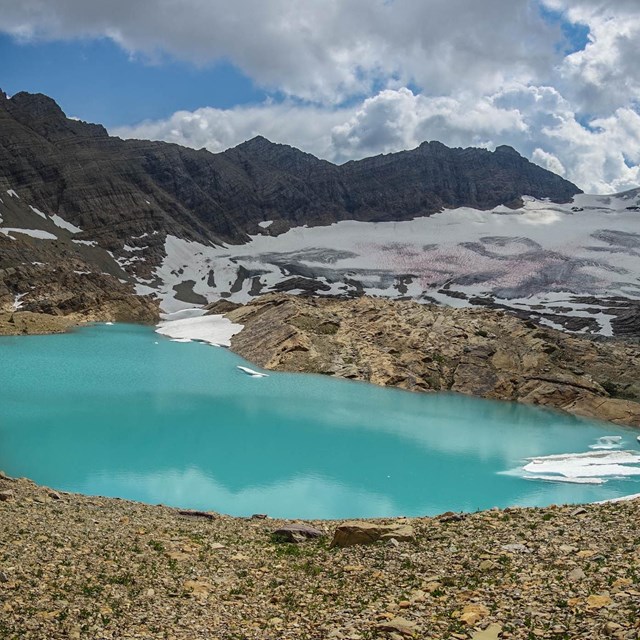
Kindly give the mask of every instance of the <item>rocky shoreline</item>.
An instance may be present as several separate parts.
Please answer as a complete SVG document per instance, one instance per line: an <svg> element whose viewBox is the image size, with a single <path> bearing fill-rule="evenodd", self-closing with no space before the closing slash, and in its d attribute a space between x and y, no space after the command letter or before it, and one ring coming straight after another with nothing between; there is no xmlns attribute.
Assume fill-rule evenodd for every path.
<svg viewBox="0 0 640 640"><path fill-rule="evenodd" d="M329 544L343 522L321 521L301 523L303 530L310 526L323 535L292 544L272 533L292 523L260 516L241 518L58 492L25 480L0 476L0 637L8 640L161 638L176 640L206 638L367 640L371 639L448 638L481 640L547 638L560 639L609 638L640 639L640 542L636 526L640 516L640 500L585 506L554 506L544 509L517 508L425 518L376 520L369 530L388 524L398 533L372 543L345 547ZM360 528L362 521L341 529Z"/></svg>
<svg viewBox="0 0 640 640"><path fill-rule="evenodd" d="M350 299L268 294L240 307L224 301L209 306L210 313L223 313L230 320L245 327L230 340L233 351L264 368L285 371L320 373L415 391L454 391L486 398L514 401L559 409L573 414L636 427L640 426L640 345L636 342L578 337L519 318L505 312L487 309L462 309L369 297Z"/></svg>

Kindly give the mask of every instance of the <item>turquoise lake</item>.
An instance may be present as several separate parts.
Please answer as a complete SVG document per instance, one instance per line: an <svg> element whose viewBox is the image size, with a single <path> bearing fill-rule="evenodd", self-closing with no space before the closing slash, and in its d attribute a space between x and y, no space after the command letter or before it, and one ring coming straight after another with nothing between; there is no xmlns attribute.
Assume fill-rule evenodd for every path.
<svg viewBox="0 0 640 640"><path fill-rule="evenodd" d="M266 513L274 517L332 518L435 514L450 510L465 511L513 505L530 506L602 500L640 492L638 431L515 404L481 400L455 394L418 394L318 376L272 373L266 378L251 378L235 367L249 364L228 350L197 343L177 343L154 333L152 329L130 325L94 325L63 335L0 338L0 469L13 476L24 476L57 489L243 515ZM579 484L535 479L522 470L529 457L551 454L595 454L584 481L603 484ZM623 454L631 460L624 468L605 457ZM574 456L565 461L571 470Z"/></svg>

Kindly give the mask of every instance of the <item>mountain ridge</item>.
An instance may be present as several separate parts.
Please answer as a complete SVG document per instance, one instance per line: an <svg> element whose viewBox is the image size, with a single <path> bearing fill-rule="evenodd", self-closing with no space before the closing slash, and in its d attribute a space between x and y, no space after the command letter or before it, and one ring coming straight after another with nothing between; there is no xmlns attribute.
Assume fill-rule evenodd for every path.
<svg viewBox="0 0 640 640"><path fill-rule="evenodd" d="M0 99L0 183L5 182L7 188L26 189L31 199L82 227L98 231L105 221L95 214L96 205L110 224L124 223L122 211L153 209L157 229L202 241L243 241L262 221L277 219L280 223L273 232L301 224L326 224L346 219L367 221L408 219L459 206L487 208L510 203L525 195L567 201L581 189L513 152L450 148L440 143L425 142L416 149L336 165L295 148L272 142L260 135L221 153L198 151L172 143L122 139L108 135L103 126L67 118L56 102L43 94L21 93ZM135 230L117 226L107 243L116 246Z"/></svg>

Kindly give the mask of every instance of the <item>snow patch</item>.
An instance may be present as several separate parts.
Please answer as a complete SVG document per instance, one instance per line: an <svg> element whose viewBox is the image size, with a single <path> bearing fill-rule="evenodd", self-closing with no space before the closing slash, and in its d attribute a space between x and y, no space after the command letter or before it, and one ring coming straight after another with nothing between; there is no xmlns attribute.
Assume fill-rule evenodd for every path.
<svg viewBox="0 0 640 640"><path fill-rule="evenodd" d="M179 339L187 339L205 342L217 346L230 346L230 340L232 336L238 333L243 329L243 325L234 323L221 315L207 315L209 316L193 317L161 322L157 327L156 332L167 337Z"/></svg>
<svg viewBox="0 0 640 640"><path fill-rule="evenodd" d="M92 240L90 241L86 240L82 240L72 239L72 242L76 244L94 247L98 246L97 242Z"/></svg>
<svg viewBox="0 0 640 640"><path fill-rule="evenodd" d="M57 236L45 231L37 229L6 228L0 228L0 232L7 236L12 237L10 234L17 233L29 236L37 239L50 240L58 240Z"/></svg>
<svg viewBox="0 0 640 640"><path fill-rule="evenodd" d="M258 226L265 229L269 227L273 224L273 220L266 220L268 221L264 221L258 222Z"/></svg>
<svg viewBox="0 0 640 640"><path fill-rule="evenodd" d="M46 220L47 218L46 214L41 211L35 207L31 205L29 205L29 208L37 215Z"/></svg>
<svg viewBox="0 0 640 640"><path fill-rule="evenodd" d="M56 214L50 216L50 217L54 224L60 228L68 231L73 234L82 232L82 229L68 222L58 215Z"/></svg>
<svg viewBox="0 0 640 640"><path fill-rule="evenodd" d="M20 199L18 195L13 189L10 189L5 192L9 195L9 196L15 198Z"/></svg>
<svg viewBox="0 0 640 640"><path fill-rule="evenodd" d="M16 311L23 307L24 303L23 304L22 300L26 294L27 293L23 293L21 294L16 294L14 298L14 301L12 305L12 311Z"/></svg>

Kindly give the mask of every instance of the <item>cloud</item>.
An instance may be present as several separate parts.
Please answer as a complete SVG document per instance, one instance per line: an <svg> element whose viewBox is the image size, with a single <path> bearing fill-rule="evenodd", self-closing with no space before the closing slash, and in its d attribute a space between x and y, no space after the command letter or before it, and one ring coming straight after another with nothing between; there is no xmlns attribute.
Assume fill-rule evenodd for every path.
<svg viewBox="0 0 640 640"><path fill-rule="evenodd" d="M427 0L306 0L302 5L285 0L236 0L232 3L221 0L111 0L107 2L88 2L84 0L0 0L0 29L24 39L110 38L129 52L154 57L164 53L202 65L228 58L260 85L298 98L335 103L351 95L368 93L374 84L387 86L388 82L415 83L431 95L447 92L463 84L476 90L495 89L507 80L536 78L558 58L553 45L561 37L557 29L543 20L533 0Z"/></svg>
<svg viewBox="0 0 640 640"><path fill-rule="evenodd" d="M166 140L219 152L257 134L298 147L337 162L414 147L427 138L457 146L511 144L529 158L565 176L589 192L617 191L640 183L638 150L640 90L640 6L636 0L337 0L305 0L304 4L281 0L149 0L97 2L82 0L0 0L0 30L27 40L89 38L110 38L130 53L160 65L167 55L205 66L226 59L279 99L225 110L205 106L192 112L178 112L165 120L114 130L119 135ZM572 28L588 31L586 46L565 56Z"/></svg>
<svg viewBox="0 0 640 640"><path fill-rule="evenodd" d="M204 108L193 112L182 111L165 120L143 123L139 126L113 129L112 133L125 137L165 140L217 152L260 134L278 142L287 143L326 159L336 162L415 147L425 140L438 140L450 146L480 146L492 148L500 144L510 144L534 162L567 178L588 192L601 193L622 191L640 184L640 116L631 109L619 109L610 116L582 124L568 102L552 87L514 86L486 97L429 97L414 93L407 88L384 90L354 106L337 108L289 102L223 109Z"/></svg>
<svg viewBox="0 0 640 640"><path fill-rule="evenodd" d="M547 6L563 13L570 23L589 27L589 41L584 49L567 56L558 68L557 85L569 99L573 101L579 111L594 115L601 115L617 108L640 100L640 62L638 58L638 40L640 36L640 4L635 0L617 0L611 3L600 0L544 0Z"/></svg>

